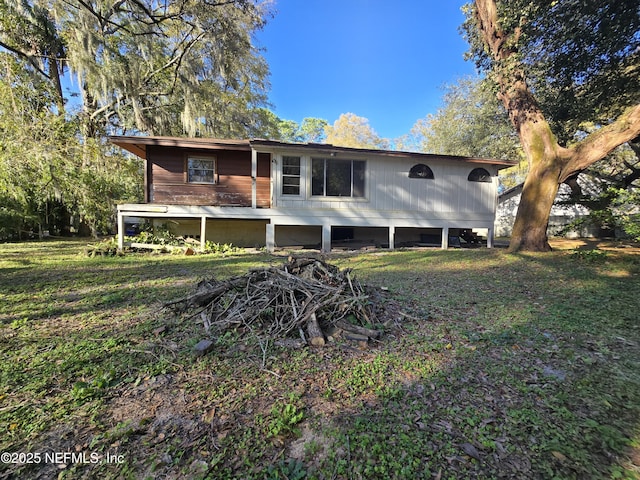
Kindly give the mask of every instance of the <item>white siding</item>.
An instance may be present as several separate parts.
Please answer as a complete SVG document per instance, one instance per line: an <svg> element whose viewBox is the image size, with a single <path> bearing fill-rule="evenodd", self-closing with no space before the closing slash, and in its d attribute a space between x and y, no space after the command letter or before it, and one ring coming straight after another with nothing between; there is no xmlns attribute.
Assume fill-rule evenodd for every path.
<svg viewBox="0 0 640 480"><path fill-rule="evenodd" d="M301 189L299 196L281 195L281 155L275 155L275 176L274 203L277 208L349 210L371 211L420 212L435 214L448 213L472 213L493 215L496 200L497 170L490 165L484 166L493 176L493 183L469 182L467 179L469 172L478 165L462 162L454 164L436 161L428 165L434 173L434 179L408 178L408 172L415 163L410 160L376 157L367 159L366 198L325 197L313 197L310 192L311 174L310 164L311 158L307 156L301 156Z"/></svg>

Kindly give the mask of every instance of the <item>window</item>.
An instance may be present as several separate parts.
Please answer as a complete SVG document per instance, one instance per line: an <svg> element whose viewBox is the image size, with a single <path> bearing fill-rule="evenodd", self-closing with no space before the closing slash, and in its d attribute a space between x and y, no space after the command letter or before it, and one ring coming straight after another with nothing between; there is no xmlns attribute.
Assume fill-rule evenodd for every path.
<svg viewBox="0 0 640 480"><path fill-rule="evenodd" d="M488 171L483 168L476 168L470 172L468 177L468 181L475 182L479 182L492 183L491 176Z"/></svg>
<svg viewBox="0 0 640 480"><path fill-rule="evenodd" d="M434 179L434 175L432 170L427 165L421 164L417 164L412 167L409 172L409 178Z"/></svg>
<svg viewBox="0 0 640 480"><path fill-rule="evenodd" d="M282 195L300 195L300 174L301 170L300 157L296 157L284 156L282 164Z"/></svg>
<svg viewBox="0 0 640 480"><path fill-rule="evenodd" d="M366 162L364 161L320 158L312 158L312 195L321 196L356 197L360 198L365 196L365 176Z"/></svg>
<svg viewBox="0 0 640 480"><path fill-rule="evenodd" d="M187 161L187 179L188 183L209 183L211 184L215 183L215 158L189 157Z"/></svg>

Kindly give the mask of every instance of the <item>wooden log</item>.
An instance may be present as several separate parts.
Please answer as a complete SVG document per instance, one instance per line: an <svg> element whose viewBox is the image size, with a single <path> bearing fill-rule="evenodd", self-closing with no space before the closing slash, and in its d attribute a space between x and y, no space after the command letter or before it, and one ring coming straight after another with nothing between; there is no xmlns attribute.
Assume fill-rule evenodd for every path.
<svg viewBox="0 0 640 480"><path fill-rule="evenodd" d="M171 252L177 250L182 251L183 249L182 247L169 245L151 244L142 243L134 242L126 242L124 245L132 248L141 249L157 250Z"/></svg>
<svg viewBox="0 0 640 480"><path fill-rule="evenodd" d="M343 334L346 339L358 342L367 342L369 338L368 336L359 334L358 333L348 332L348 331Z"/></svg>
<svg viewBox="0 0 640 480"><path fill-rule="evenodd" d="M368 343L369 337L355 333L350 332L346 331L344 334L344 338L350 341L356 342L359 348L363 350L368 348Z"/></svg>
<svg viewBox="0 0 640 480"><path fill-rule="evenodd" d="M344 330L367 337L372 339L376 339L380 338L382 332L380 330L376 330L370 329L352 324L343 320L336 322L336 326Z"/></svg>
<svg viewBox="0 0 640 480"><path fill-rule="evenodd" d="M299 349L305 347L305 342L301 339L284 338L286 339L276 339L273 343L277 346L286 348Z"/></svg>
<svg viewBox="0 0 640 480"><path fill-rule="evenodd" d="M315 313L311 313L307 322L306 328L307 332L307 341L310 345L315 346L325 346L325 339L323 334L319 326Z"/></svg>

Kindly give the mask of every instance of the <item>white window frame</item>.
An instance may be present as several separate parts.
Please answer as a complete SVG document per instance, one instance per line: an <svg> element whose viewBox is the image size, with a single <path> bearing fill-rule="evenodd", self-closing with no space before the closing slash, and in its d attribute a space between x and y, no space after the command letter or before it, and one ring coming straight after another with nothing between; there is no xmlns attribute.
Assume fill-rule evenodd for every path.
<svg viewBox="0 0 640 480"><path fill-rule="evenodd" d="M301 196L302 180L302 158L299 156L283 155L281 165L282 165L281 174L281 194L286 197L297 196ZM297 159L298 163L298 174L285 173L285 163L287 159ZM285 187L297 187L297 193L289 193L285 191ZM297 178L298 180L297 185L294 183L287 183L287 179L292 179Z"/></svg>
<svg viewBox="0 0 640 480"><path fill-rule="evenodd" d="M217 173L216 156L203 156L189 155L186 160L186 183L193 184L217 184ZM211 172L205 176L207 177L211 176L211 180L192 180L192 171ZM191 168L191 161L197 161L210 164L210 167ZM203 175L199 175L199 177L203 177Z"/></svg>

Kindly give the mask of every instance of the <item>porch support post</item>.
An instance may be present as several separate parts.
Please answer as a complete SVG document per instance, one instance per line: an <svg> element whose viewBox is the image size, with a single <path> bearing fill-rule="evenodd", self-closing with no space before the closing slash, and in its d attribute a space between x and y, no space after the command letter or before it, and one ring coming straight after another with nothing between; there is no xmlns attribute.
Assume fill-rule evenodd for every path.
<svg viewBox="0 0 640 480"><path fill-rule="evenodd" d="M271 223L267 223L269 224L266 224L266 251L269 253L273 253L273 252L275 248L275 225Z"/></svg>
<svg viewBox="0 0 640 480"><path fill-rule="evenodd" d="M204 214L201 217L200 239L200 247L203 252L205 250L206 242L206 224L207 218Z"/></svg>
<svg viewBox="0 0 640 480"><path fill-rule="evenodd" d="M322 227L322 252L329 253L331 250L331 225L329 224L323 224Z"/></svg>
<svg viewBox="0 0 640 480"><path fill-rule="evenodd" d="M488 228L487 237L487 248L493 248L494 246L494 227L490 227Z"/></svg>
<svg viewBox="0 0 640 480"><path fill-rule="evenodd" d="M449 227L443 227L442 230L441 248L444 249L448 249L449 243Z"/></svg>
<svg viewBox="0 0 640 480"><path fill-rule="evenodd" d="M390 250L394 250L395 246L395 226L391 225L388 227L389 243L389 248Z"/></svg>
<svg viewBox="0 0 640 480"><path fill-rule="evenodd" d="M118 208L117 219L117 240L118 250L123 250L124 246L124 236L125 230L124 221L124 217L121 211Z"/></svg>
<svg viewBox="0 0 640 480"><path fill-rule="evenodd" d="M253 209L257 208L257 151L252 148L251 153L251 167L252 189L252 207Z"/></svg>

